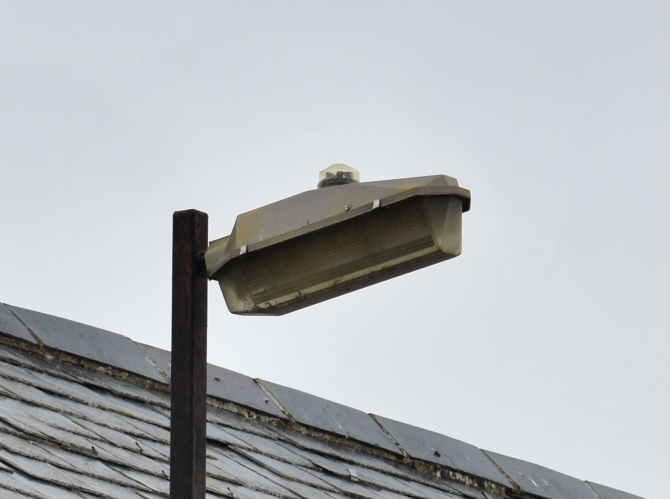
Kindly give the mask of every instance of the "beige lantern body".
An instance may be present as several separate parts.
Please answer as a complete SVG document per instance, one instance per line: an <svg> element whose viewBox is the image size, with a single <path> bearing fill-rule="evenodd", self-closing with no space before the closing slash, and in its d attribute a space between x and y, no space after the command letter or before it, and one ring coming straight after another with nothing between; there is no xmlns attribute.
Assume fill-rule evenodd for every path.
<svg viewBox="0 0 670 499"><path fill-rule="evenodd" d="M211 242L205 257L209 278L218 281L230 312L238 314L282 315L457 256L461 253L461 215L470 208L470 192L459 187L456 179L442 175L431 176L363 183L353 182L305 192L238 216L231 235Z"/></svg>

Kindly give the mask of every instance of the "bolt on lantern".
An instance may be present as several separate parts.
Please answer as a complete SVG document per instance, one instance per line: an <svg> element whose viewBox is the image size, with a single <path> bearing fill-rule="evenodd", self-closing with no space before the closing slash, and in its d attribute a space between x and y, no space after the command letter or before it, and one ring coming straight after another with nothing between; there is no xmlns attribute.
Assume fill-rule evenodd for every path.
<svg viewBox="0 0 670 499"><path fill-rule="evenodd" d="M470 209L470 192L458 186L457 179L440 175L360 183L358 171L344 164L335 164L321 172L318 189L305 192L239 215L236 220L231 235L211 242L205 256L208 278L218 281L229 309L233 314L282 315L457 256L461 253L461 215Z"/></svg>

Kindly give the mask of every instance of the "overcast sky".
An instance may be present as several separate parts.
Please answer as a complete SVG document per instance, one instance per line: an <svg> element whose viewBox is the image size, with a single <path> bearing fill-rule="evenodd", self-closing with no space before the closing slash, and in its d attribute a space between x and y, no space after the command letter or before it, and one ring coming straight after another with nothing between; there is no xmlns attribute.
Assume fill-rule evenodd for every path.
<svg viewBox="0 0 670 499"><path fill-rule="evenodd" d="M450 174L473 193L472 211L464 215L463 256L280 318L230 316L216 284L210 286L209 359L212 363L442 433L485 448L654 499L666 496L670 461L670 237L668 233L670 174L670 3L646 1L561 2L371 2L10 2L0 0L0 301L98 326L162 348L170 348L171 219L174 210L197 208L209 213L211 240L229 234L237 214L315 187L319 170L340 161L359 169L363 181L437 174Z"/></svg>

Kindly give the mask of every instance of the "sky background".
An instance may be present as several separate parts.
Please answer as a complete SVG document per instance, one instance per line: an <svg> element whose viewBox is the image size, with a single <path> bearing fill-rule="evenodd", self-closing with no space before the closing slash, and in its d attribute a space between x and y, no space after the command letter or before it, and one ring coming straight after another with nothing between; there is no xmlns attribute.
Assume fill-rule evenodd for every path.
<svg viewBox="0 0 670 499"><path fill-rule="evenodd" d="M473 193L472 211L464 215L463 254L458 258L280 318L230 316L216 284L210 284L209 360L213 363L467 441L478 446L653 499L665 497L670 459L670 279L668 219L670 214L670 4L666 2L497 2L434 2L32 2L0 2L0 301L101 327L162 348L170 348L171 221L174 210L196 208L210 213L210 240L229 234L237 214L316 187L319 170L340 161L359 169L363 181L437 174L450 174Z"/></svg>

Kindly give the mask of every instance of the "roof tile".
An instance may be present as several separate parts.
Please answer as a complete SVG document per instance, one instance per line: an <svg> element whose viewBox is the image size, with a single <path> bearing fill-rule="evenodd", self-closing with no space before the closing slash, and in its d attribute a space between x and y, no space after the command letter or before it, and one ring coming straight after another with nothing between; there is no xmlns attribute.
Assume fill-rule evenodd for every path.
<svg viewBox="0 0 670 499"><path fill-rule="evenodd" d="M114 467L118 472L141 485L143 489L147 489L156 493L166 498L169 491L169 482L167 477L160 477L140 472L134 470L124 469L120 467Z"/></svg>
<svg viewBox="0 0 670 499"><path fill-rule="evenodd" d="M230 401L249 408L262 412L267 413L282 419L286 419L286 417L279 407L267 395L256 383L252 378L227 369L208 364L207 376L208 382L208 395L226 401Z"/></svg>
<svg viewBox="0 0 670 499"><path fill-rule="evenodd" d="M297 390L266 381L260 380L261 385L270 392L297 422L309 426L341 436L363 442L396 454L401 452L384 433L370 416L362 411Z"/></svg>
<svg viewBox="0 0 670 499"><path fill-rule="evenodd" d="M136 452L140 451L143 455L147 455L153 459L164 460L165 456L164 452L157 451L153 448L154 443L120 431L109 428L87 420L76 418L72 418L73 421L95 434L100 440L132 452Z"/></svg>
<svg viewBox="0 0 670 499"><path fill-rule="evenodd" d="M296 496L277 484L256 471L257 466L250 461L235 453L218 449L217 452L212 452L218 460L208 462L219 468L230 475L235 480L252 488L285 497L295 498Z"/></svg>
<svg viewBox="0 0 670 499"><path fill-rule="evenodd" d="M285 487L300 497L306 499L333 499L332 492L328 491L328 492L320 489L303 484L299 482L286 481L284 485Z"/></svg>
<svg viewBox="0 0 670 499"><path fill-rule="evenodd" d="M377 489L369 487L353 480L327 475L318 471L309 471L339 491L366 499L384 499Z"/></svg>
<svg viewBox="0 0 670 499"><path fill-rule="evenodd" d="M427 430L379 416L374 416L375 418L407 453L410 457L439 464L455 470L486 479L511 488L510 483L481 450L470 444Z"/></svg>
<svg viewBox="0 0 670 499"><path fill-rule="evenodd" d="M238 450L238 452L257 464L287 479L302 482L310 485L332 490L335 490L327 484L310 473L302 467L287 463L271 457L253 452L247 452Z"/></svg>
<svg viewBox="0 0 670 499"><path fill-rule="evenodd" d="M263 391L252 378L236 372L210 364L207 364L207 392L209 396L225 401L231 402L284 419L286 417L281 410ZM153 361L167 376L171 378L171 352L149 345L139 344L146 353Z"/></svg>
<svg viewBox="0 0 670 499"><path fill-rule="evenodd" d="M531 463L485 450L488 456L516 483L523 492L550 499L597 499L596 494L590 489L586 483L580 480L553 470Z"/></svg>
<svg viewBox="0 0 670 499"><path fill-rule="evenodd" d="M602 485L589 481L588 484L596 493L600 499L642 499L641 497L625 492L621 491Z"/></svg>
<svg viewBox="0 0 670 499"><path fill-rule="evenodd" d="M0 472L0 486L3 499L10 496L5 492L7 490L22 494L18 497L25 499L27 496L42 499L81 499L80 496L69 490L59 487L46 484L32 479L22 473L16 472L10 474Z"/></svg>
<svg viewBox="0 0 670 499"><path fill-rule="evenodd" d="M33 344L37 344L37 342L27 329L11 311L6 305L0 303L0 333L15 338L26 341Z"/></svg>
<svg viewBox="0 0 670 499"><path fill-rule="evenodd" d="M165 383L164 379L147 358L143 351L131 340L124 336L80 323L57 317L13 306L8 306L34 334L48 347L86 359L91 360L154 380L158 382Z"/></svg>

